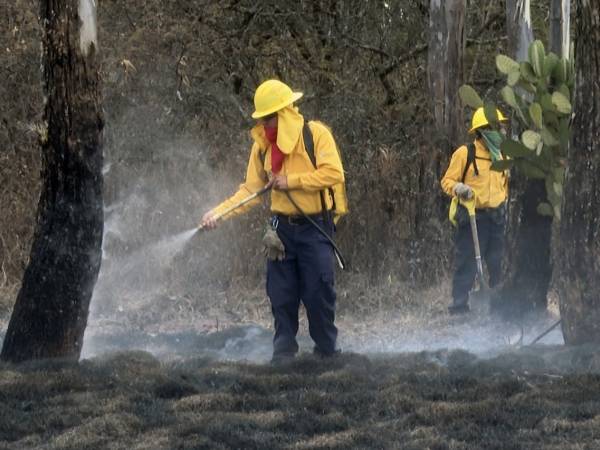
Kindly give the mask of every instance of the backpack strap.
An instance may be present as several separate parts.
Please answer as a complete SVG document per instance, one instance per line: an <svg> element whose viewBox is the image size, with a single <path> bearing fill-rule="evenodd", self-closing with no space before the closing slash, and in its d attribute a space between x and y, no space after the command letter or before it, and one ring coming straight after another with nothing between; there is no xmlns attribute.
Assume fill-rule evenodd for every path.
<svg viewBox="0 0 600 450"><path fill-rule="evenodd" d="M261 163L261 167L264 173L264 167L266 156L267 149L263 149L259 148L259 156ZM268 178L267 176L267 180L268 182Z"/></svg>
<svg viewBox="0 0 600 450"><path fill-rule="evenodd" d="M315 169L317 169L316 158L314 148L314 142L312 133L308 125L308 123L305 119L302 132L305 149ZM323 190L321 190L320 193L322 207L322 211L323 217L326 222L329 217L329 213L327 209ZM333 211L335 208L335 198L333 194L333 190L330 186L328 189L331 196L333 202L332 209Z"/></svg>
<svg viewBox="0 0 600 450"><path fill-rule="evenodd" d="M477 177L479 174L479 172L476 161L476 150L475 146L473 142L467 144L467 160L462 176L461 182L464 183L467 172L470 166L473 165L475 174Z"/></svg>

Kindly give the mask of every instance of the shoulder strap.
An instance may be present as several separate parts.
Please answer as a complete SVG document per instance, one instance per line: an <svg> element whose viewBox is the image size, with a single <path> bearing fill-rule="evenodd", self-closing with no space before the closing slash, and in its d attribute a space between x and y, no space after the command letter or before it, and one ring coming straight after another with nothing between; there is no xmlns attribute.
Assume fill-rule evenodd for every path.
<svg viewBox="0 0 600 450"><path fill-rule="evenodd" d="M259 157L263 166L264 166L266 155L266 149L260 149L259 147Z"/></svg>
<svg viewBox="0 0 600 450"><path fill-rule="evenodd" d="M314 148L314 141L312 133L308 125L308 121L305 120L303 127L303 139L306 151L315 169L317 168L315 153ZM324 219L327 219L327 209L324 195L323 191L320 191L321 202L322 206L322 211ZM332 188L328 188L333 203L332 206L332 210L335 210L335 199Z"/></svg>
<svg viewBox="0 0 600 450"><path fill-rule="evenodd" d="M317 168L316 159L314 149L314 142L312 133L308 125L308 121L304 121L303 130L303 139L306 151L314 167Z"/></svg>
<svg viewBox="0 0 600 450"><path fill-rule="evenodd" d="M261 168L263 172L265 175L263 181L268 182L269 180L264 168L265 163L266 155L268 148L263 149L259 148L258 150L261 163Z"/></svg>
<svg viewBox="0 0 600 450"><path fill-rule="evenodd" d="M461 181L464 183L467 172L470 166L473 165L475 174L478 177L479 173L476 161L476 149L474 143L467 143L467 161L463 172Z"/></svg>

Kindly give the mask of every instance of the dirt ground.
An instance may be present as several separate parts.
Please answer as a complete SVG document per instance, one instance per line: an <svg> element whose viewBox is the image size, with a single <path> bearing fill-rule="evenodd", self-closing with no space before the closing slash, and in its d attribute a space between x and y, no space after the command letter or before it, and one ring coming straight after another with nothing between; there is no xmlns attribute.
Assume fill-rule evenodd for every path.
<svg viewBox="0 0 600 450"><path fill-rule="evenodd" d="M553 317L539 318L517 325L474 316L461 319L430 316L426 319L387 316L387 327L381 322L353 326L350 317L340 317L340 340L346 351L333 359L321 360L310 354L311 342L304 329L300 332L301 355L290 364L274 367L269 364L271 330L253 323L210 332L197 331L203 326L175 331L153 329L137 330L98 322L87 331L84 358L79 363L59 361L0 366L0 449L170 449L269 448L534 449L600 449L600 351L595 347L569 348L559 345L526 345ZM559 331L550 334L543 342L560 342Z"/></svg>

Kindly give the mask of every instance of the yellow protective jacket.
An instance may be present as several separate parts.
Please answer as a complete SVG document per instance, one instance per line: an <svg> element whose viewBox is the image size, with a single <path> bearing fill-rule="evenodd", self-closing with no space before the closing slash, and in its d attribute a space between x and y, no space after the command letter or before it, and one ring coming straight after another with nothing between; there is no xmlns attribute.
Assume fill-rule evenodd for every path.
<svg viewBox="0 0 600 450"><path fill-rule="evenodd" d="M295 107L289 106L278 112L278 129L277 144L285 156L280 174L286 175L291 197L306 214L318 214L322 209L320 191L344 181L342 165L333 136L328 128L320 122L310 121L308 125L313 135L315 157L317 168L314 167L305 149L302 133L304 119ZM213 214L218 214L252 194L260 190L268 181L271 174L271 150L262 125L257 125L250 131L254 141L250 153L245 182L241 184L237 192L212 210ZM271 212L287 215L297 215L301 214L292 204L283 191L271 190ZM224 218L229 218L247 211L260 202L258 198L227 214ZM325 194L326 207L331 210L333 201L327 191Z"/></svg>
<svg viewBox="0 0 600 450"><path fill-rule="evenodd" d="M464 182L472 188L475 194L477 209L486 208L494 208L506 201L508 193L508 174L505 172L500 172L491 170L491 157L488 150L480 139L475 140L476 160L479 175L476 174L472 163L466 174ZM468 151L467 146L460 146L453 154L448 168L441 181L442 188L447 195L453 196L453 190L455 185L462 181L462 177L467 161Z"/></svg>

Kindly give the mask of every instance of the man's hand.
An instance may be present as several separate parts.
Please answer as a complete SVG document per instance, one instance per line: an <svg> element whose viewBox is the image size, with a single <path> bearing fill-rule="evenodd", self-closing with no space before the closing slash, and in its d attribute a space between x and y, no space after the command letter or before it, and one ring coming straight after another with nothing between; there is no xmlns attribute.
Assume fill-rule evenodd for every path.
<svg viewBox="0 0 600 450"><path fill-rule="evenodd" d="M217 224L217 220L214 218L214 214L211 209L211 211L206 212L203 216L199 226L200 229L212 229L216 228Z"/></svg>
<svg viewBox="0 0 600 450"><path fill-rule="evenodd" d="M273 189L282 190L287 190L288 188L287 177L286 175L274 174L273 176L267 185L267 187L272 187Z"/></svg>
<svg viewBox="0 0 600 450"><path fill-rule="evenodd" d="M453 193L457 196L462 199L466 199L467 200L472 198L474 194L472 189L470 186L460 182L455 185L453 189Z"/></svg>

